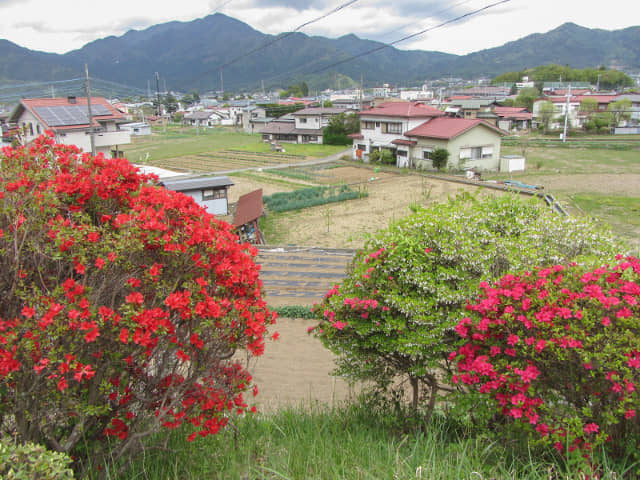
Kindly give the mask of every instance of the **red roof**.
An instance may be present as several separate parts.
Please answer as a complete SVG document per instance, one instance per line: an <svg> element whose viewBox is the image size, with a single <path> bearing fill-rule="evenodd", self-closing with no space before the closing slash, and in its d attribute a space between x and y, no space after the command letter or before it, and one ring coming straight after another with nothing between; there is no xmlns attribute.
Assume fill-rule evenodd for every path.
<svg viewBox="0 0 640 480"><path fill-rule="evenodd" d="M360 133L354 133L352 134L348 134L347 137L354 139L362 139L365 137Z"/></svg>
<svg viewBox="0 0 640 480"><path fill-rule="evenodd" d="M532 113L527 112L526 108L522 107L494 107L494 113L498 116L502 118L507 118L517 120L532 120Z"/></svg>
<svg viewBox="0 0 640 480"><path fill-rule="evenodd" d="M233 221L233 226L238 227L250 223L260 218L263 213L263 192L261 188L239 197Z"/></svg>
<svg viewBox="0 0 640 480"><path fill-rule="evenodd" d="M439 117L431 120L403 134L408 137L422 137L429 138L450 139L454 138L471 129L479 125L483 125L500 134L505 134L505 132L482 120L478 119L466 119L450 117Z"/></svg>
<svg viewBox="0 0 640 480"><path fill-rule="evenodd" d="M390 117L419 118L424 118L435 117L444 115L443 112L435 108L421 103L409 102L386 102L381 104L377 107L359 112L359 115L364 116L381 116Z"/></svg>
<svg viewBox="0 0 640 480"><path fill-rule="evenodd" d="M76 105L87 106L87 97L71 97L73 100L67 97L62 98L44 98L22 99L21 104L31 112L42 124L55 130L65 130L81 128L87 128L89 124L68 125L51 127L38 115L34 109L40 107L52 107ZM98 121L111 119L118 120L124 120L125 116L108 102L104 97L91 97L91 102L92 106L101 105L105 106L112 114L106 115L93 115L94 126L99 126Z"/></svg>

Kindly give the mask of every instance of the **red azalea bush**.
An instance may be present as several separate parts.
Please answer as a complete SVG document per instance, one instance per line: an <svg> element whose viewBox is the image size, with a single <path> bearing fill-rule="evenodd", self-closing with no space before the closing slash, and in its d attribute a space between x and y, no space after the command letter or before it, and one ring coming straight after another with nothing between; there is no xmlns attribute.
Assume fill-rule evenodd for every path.
<svg viewBox="0 0 640 480"><path fill-rule="evenodd" d="M89 451L98 463L108 447L111 461L136 450L144 437L163 428L171 429L187 423L193 427L189 440L215 433L226 425L231 414L244 412L249 407L243 394L252 389L250 373L233 358L238 349L261 355L268 326L276 321L261 297L262 286L254 259L256 251L246 244L239 244L229 225L216 220L190 198L151 184L154 178L142 175L128 161L81 154L75 147L55 145L50 137L40 137L31 148L3 149L0 158L0 408L1 433L17 436L21 441L39 443L82 459L83 451Z"/></svg>
<svg viewBox="0 0 640 480"><path fill-rule="evenodd" d="M611 267L589 269L575 265L541 269L518 276L507 275L493 285L483 284L480 302L468 307L472 315L459 322L455 331L468 342L449 356L457 361L458 373L453 380L476 388L488 397L501 414L523 425L525 429L564 454L571 453L588 457L595 446L603 446L614 458L635 452L640 435L640 313L640 262L630 256Z"/></svg>

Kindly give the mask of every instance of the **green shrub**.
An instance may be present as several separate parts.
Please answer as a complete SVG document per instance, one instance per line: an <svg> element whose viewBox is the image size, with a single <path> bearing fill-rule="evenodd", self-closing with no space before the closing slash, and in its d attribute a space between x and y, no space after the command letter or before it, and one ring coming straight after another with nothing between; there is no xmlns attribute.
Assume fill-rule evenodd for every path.
<svg viewBox="0 0 640 480"><path fill-rule="evenodd" d="M275 308L276 307L271 307L271 311L277 311L279 317L282 318L305 319L310 319L314 318L314 315L308 306L298 305L288 305Z"/></svg>
<svg viewBox="0 0 640 480"><path fill-rule="evenodd" d="M2 439L0 443L0 478L4 480L72 480L74 477L72 469L70 468L71 458L65 454L58 452L52 452L39 445L31 443L15 444L11 439Z"/></svg>

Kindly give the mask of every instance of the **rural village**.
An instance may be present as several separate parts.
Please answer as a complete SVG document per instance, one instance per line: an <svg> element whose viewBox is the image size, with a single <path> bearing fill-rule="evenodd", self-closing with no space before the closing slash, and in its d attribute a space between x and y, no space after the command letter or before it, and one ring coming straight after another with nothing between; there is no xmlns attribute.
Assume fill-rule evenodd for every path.
<svg viewBox="0 0 640 480"><path fill-rule="evenodd" d="M580 69L548 64L493 76L426 78L422 82L343 80L325 89L297 76L286 85L224 90L221 67L218 89L168 88L157 71L146 90L92 78L85 62L85 75L68 88L58 80L14 91L0 83L0 267L10 273L0 289L0 391L0 436L27 439L66 456L47 460L45 479L96 478L378 479L387 478L639 478L640 424L634 407L640 408L640 262L640 68L611 65ZM13 453L0 442L0 462L31 464L31 451ZM47 406L64 399L57 413L41 413L37 401L48 391ZM25 478L0 465L0 478ZM176 437L194 426L186 441ZM124 365L116 376L110 365ZM78 349L70 338L80 333ZM47 283L58 274L60 285Z"/></svg>

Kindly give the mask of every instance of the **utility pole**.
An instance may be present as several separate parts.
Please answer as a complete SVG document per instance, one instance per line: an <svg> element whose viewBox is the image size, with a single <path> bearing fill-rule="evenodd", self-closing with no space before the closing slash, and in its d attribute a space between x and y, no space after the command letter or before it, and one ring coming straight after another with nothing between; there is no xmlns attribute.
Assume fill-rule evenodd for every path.
<svg viewBox="0 0 640 480"><path fill-rule="evenodd" d="M567 99L565 110L564 128L563 137L563 143L565 143L566 142L567 130L568 119L569 109L571 94L571 84L569 84Z"/></svg>
<svg viewBox="0 0 640 480"><path fill-rule="evenodd" d="M151 98L150 82L151 81L147 80L147 100L150 100Z"/></svg>
<svg viewBox="0 0 640 480"><path fill-rule="evenodd" d="M159 117L161 114L160 94L159 89L159 73L155 72L156 87L157 105L157 113Z"/></svg>
<svg viewBox="0 0 640 480"><path fill-rule="evenodd" d="M359 100L360 106L359 110L362 111L363 109L363 97L364 93L363 88L363 76L361 73L360 86L360 91Z"/></svg>
<svg viewBox="0 0 640 480"><path fill-rule="evenodd" d="M94 133L95 135L93 124L93 117L91 107L91 96L90 89L88 67L86 63L85 66L86 83L87 103L88 110L89 128L90 136L91 152L92 156L96 156L95 140Z"/></svg>
<svg viewBox="0 0 640 480"><path fill-rule="evenodd" d="M220 68L220 72L221 90L221 91L224 96L224 91L223 74L223 70L224 69Z"/></svg>

